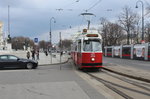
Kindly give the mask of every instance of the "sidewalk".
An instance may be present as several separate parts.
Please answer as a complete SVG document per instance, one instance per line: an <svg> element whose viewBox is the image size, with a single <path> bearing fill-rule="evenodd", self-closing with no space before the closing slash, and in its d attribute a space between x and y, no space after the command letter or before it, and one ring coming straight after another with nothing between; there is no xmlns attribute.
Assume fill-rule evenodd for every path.
<svg viewBox="0 0 150 99"><path fill-rule="evenodd" d="M141 79L148 82L150 81L150 72L148 71L135 68L134 68L127 66L115 65L110 63L106 63L106 67L105 65L104 70L105 68L112 71L120 74L129 76L137 79Z"/></svg>
<svg viewBox="0 0 150 99"><path fill-rule="evenodd" d="M65 54L61 56L61 63L60 60L60 54L58 53L53 53L52 56L52 64L51 61L51 57L50 53L47 57L44 53L40 53L39 55L40 59L38 60L39 64L39 65L43 65L54 64L62 63L67 61L69 57L69 55Z"/></svg>
<svg viewBox="0 0 150 99"><path fill-rule="evenodd" d="M52 53L52 64L51 62L51 58L50 53L47 57L45 54L45 53L40 52L39 55L39 60L37 60L39 65L44 65L55 64L60 63L60 53ZM0 54L9 54L17 56L21 58L26 58L26 51L9 51L5 52L1 52ZM61 63L66 62L70 56L66 54L65 54L61 56ZM32 59L32 57L29 58ZM35 58L36 60L36 55Z"/></svg>

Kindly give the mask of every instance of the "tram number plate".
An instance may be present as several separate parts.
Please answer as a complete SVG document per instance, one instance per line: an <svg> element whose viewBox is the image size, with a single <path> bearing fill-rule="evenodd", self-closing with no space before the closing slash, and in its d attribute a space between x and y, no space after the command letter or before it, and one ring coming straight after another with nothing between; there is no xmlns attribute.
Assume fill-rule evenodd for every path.
<svg viewBox="0 0 150 99"><path fill-rule="evenodd" d="M91 53L91 57L95 57L95 53Z"/></svg>

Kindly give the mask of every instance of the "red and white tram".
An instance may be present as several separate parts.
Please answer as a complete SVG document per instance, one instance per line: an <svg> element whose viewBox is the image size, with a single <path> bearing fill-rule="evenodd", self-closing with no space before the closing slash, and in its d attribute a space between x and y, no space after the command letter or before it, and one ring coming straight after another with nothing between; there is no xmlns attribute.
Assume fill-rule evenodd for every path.
<svg viewBox="0 0 150 99"><path fill-rule="evenodd" d="M102 67L102 55L103 57L102 50L102 36L97 32L99 31L93 30L88 30L84 29L82 33L78 36L76 38L71 48L72 48L71 55L74 62L78 69L89 68L94 68L98 69Z"/></svg>

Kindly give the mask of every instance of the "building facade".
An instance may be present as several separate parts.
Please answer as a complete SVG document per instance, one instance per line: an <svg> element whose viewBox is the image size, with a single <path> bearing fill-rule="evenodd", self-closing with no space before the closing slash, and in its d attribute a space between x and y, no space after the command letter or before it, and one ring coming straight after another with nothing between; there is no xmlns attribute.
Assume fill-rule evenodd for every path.
<svg viewBox="0 0 150 99"><path fill-rule="evenodd" d="M3 28L3 22L0 21L0 50L4 48L4 41Z"/></svg>

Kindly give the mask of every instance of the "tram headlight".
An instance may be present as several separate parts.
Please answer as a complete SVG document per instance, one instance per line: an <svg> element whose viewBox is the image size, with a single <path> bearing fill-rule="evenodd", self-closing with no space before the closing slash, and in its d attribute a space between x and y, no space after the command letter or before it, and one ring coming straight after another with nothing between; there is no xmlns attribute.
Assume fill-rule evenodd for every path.
<svg viewBox="0 0 150 99"><path fill-rule="evenodd" d="M95 58L91 58L91 61L95 61Z"/></svg>

